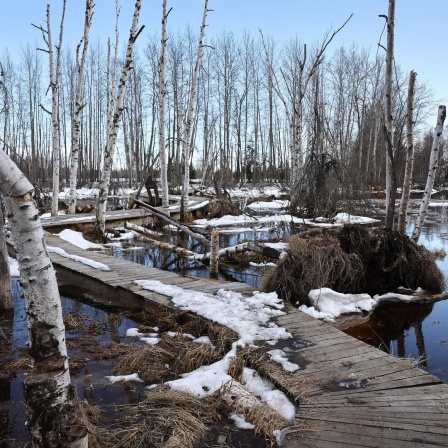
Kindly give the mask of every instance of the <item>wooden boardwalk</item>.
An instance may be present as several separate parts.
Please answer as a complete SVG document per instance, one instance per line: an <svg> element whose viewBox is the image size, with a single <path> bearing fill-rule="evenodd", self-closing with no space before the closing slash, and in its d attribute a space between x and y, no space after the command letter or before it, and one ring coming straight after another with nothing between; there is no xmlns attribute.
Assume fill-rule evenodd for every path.
<svg viewBox="0 0 448 448"><path fill-rule="evenodd" d="M287 329L293 337L287 340L282 340L266 349L280 348L286 352L290 361L299 365L301 369L292 374L280 373L278 369L268 367L262 372L298 404L295 424L287 429L283 446L287 448L299 447L334 448L351 447L414 448L431 446L448 447L448 386L432 375L386 353L355 339L330 325L316 320L288 304L285 310L287 314L278 318L277 323ZM63 248L67 253L84 257L108 265L112 271L102 271L50 252L60 282L84 287L93 293L104 296L106 302L125 306L133 306L145 309L159 307L174 308L169 297L146 290L134 284L134 280L145 279L157 280L187 289L213 293L222 288L249 293L254 289L243 283L213 282L187 277L114 258L101 253L82 250L54 235L46 234L47 245Z"/></svg>
<svg viewBox="0 0 448 448"><path fill-rule="evenodd" d="M62 284L73 285L89 291L100 300L102 297L105 302L114 305L147 309L160 306L174 309L169 297L149 291L135 284L134 280L158 280L169 285L177 285L183 288L209 293L214 293L223 287L243 293L249 292L253 289L246 283L201 280L195 277L183 276L176 273L145 266L107 255L101 252L83 250L64 240L55 235L45 233L46 243L50 248L50 256L57 273L58 282ZM66 257L60 255L51 251L51 247L56 247L62 249L68 254L83 257L93 261L107 265L111 271L103 271Z"/></svg>
<svg viewBox="0 0 448 448"><path fill-rule="evenodd" d="M448 386L434 376L411 365L409 361L398 359L350 336L328 324L319 321L289 305L286 315L278 318L277 323L287 329L293 337L276 345L287 353L290 360L302 368L291 375L287 384L296 376L298 383L302 382L306 391L303 395L289 391L289 395L301 399L294 426L288 428L284 444L286 448L301 447L337 448L348 447L405 447L448 446ZM271 373L271 379L281 384L284 380ZM288 393L287 387L282 388Z"/></svg>
<svg viewBox="0 0 448 448"><path fill-rule="evenodd" d="M58 232L63 229L75 227L79 225L86 226L93 226L95 224L96 216L95 212L90 213L82 213L73 215L65 214L55 217L41 218L42 226L49 231L54 232ZM142 208L107 211L106 218L106 228L123 226L126 221L129 221L140 224L151 222L153 218L149 211ZM205 198L197 197L189 197L189 213L201 208L211 202ZM174 196L170 196L170 200L176 203L170 206L170 215L177 220L180 214L180 197Z"/></svg>

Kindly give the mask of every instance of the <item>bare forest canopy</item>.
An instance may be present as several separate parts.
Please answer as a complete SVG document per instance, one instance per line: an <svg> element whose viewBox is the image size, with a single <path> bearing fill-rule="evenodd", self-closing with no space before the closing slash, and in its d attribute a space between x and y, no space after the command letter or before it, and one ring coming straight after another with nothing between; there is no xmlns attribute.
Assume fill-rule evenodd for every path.
<svg viewBox="0 0 448 448"><path fill-rule="evenodd" d="M204 181L210 184L217 179L224 187L234 182L252 182L265 181L290 182L290 125L287 110L296 107L299 72L302 66L305 77L312 68L317 48L307 47L295 39L284 45L277 44L273 38L265 37L263 47L261 35L245 35L238 37L228 32L216 38L206 38L195 105L196 111L191 134L191 176L204 176ZM310 156L322 155L330 162L336 160L356 175L361 183L371 186L385 185L385 151L383 108L385 51L380 47L370 52L354 45L349 48L332 49L331 56L326 55L313 74L304 94L302 121L302 168ZM1 58L2 78L0 125L0 146L18 165L33 183L45 187L50 187L52 164L52 134L51 117L45 110L50 103L47 56L29 44L20 55L12 56L6 52ZM127 87L113 176L135 186L149 174L158 177L158 79L161 38L155 35L145 42L141 38ZM78 185L89 185L100 178L101 154L106 144L107 90L107 45L98 41L89 46L83 87L85 105L82 110ZM169 37L167 44L167 105L166 128L169 183L174 186L181 184L181 138L184 128L199 36L188 30ZM75 106L76 72L75 50L63 47L59 115L61 130L61 185L66 186L69 178L71 126ZM417 83L414 114L417 126L414 182L423 183L426 178L432 133L426 129L426 120L436 115L427 86ZM406 155L406 115L407 75L396 66L394 77L393 113L398 181L402 180ZM447 176L446 160L442 160L436 182Z"/></svg>

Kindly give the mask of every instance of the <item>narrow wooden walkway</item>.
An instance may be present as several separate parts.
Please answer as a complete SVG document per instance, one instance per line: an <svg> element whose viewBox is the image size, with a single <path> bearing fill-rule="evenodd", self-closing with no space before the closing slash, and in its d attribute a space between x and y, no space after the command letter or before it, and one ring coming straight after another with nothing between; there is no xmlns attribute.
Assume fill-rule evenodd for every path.
<svg viewBox="0 0 448 448"><path fill-rule="evenodd" d="M56 217L41 218L42 226L52 232L58 232L63 229L77 226L78 225L94 225L97 215L93 212L91 213L71 215L67 214L59 215ZM152 220L152 216L149 211L141 208L134 209L107 211L106 218L106 227L123 226L126 221L141 223ZM189 211L193 211L203 207L210 202L208 199L199 197L189 197ZM170 196L170 200L177 202L170 206L170 213L174 218L178 217L180 210L180 197L174 196Z"/></svg>
<svg viewBox="0 0 448 448"><path fill-rule="evenodd" d="M83 257L93 261L107 265L111 271L103 271L50 251L50 257L57 272L58 282L83 288L99 298L104 297L106 302L117 306L134 307L144 309L160 306L174 309L169 297L149 291L135 284L134 280L157 280L170 285L177 285L185 289L189 289L213 294L223 287L243 293L251 292L252 288L245 283L201 280L193 277L183 276L173 272L169 272L120 259L95 251L86 251L52 234L46 232L45 237L48 246L62 249L68 254Z"/></svg>
<svg viewBox="0 0 448 448"><path fill-rule="evenodd" d="M288 385L295 376L298 384L302 383L305 390L296 416L295 425L289 428L283 446L288 448L299 447L339 448L346 447L389 447L393 448L433 446L448 447L448 386L434 376L411 365L409 361L398 359L380 350L363 343L328 324L319 321L289 305L286 315L278 318L277 323L287 329L292 335L291 339L279 342L278 347L286 352L291 362L297 363L301 368L289 377ZM270 378L279 383L285 384L284 378L277 378L273 373ZM289 394L300 400L300 396L290 389Z"/></svg>
<svg viewBox="0 0 448 448"><path fill-rule="evenodd" d="M278 368L268 367L262 372L298 404L295 424L287 429L283 446L287 448L301 447L332 448L352 447L413 448L432 446L448 447L448 386L432 375L386 353L355 339L330 325L319 321L289 305L285 309L287 314L278 318L276 322L292 334L292 338L279 341L276 346L268 346L266 350L278 348L286 352L290 361L299 365L301 369L292 374L280 373ZM243 283L213 282L186 277L114 258L101 253L82 250L54 235L46 234L47 245L63 248L67 253L84 257L108 265L112 271L101 271L53 253L49 253L57 271L58 280L64 283L80 286L106 297L106 302L148 309L161 306L173 309L170 298L144 289L134 284L134 280L151 279L197 291L213 293L222 288L248 293L254 289Z"/></svg>

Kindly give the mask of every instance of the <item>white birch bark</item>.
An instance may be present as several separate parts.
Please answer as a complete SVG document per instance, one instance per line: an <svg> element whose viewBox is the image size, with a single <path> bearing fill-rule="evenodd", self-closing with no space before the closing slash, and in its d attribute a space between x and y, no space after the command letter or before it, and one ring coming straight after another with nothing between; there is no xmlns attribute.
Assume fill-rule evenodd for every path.
<svg viewBox="0 0 448 448"><path fill-rule="evenodd" d="M218 274L219 270L218 271L219 259L219 232L215 230L211 232L210 261L210 277L213 278L218 278Z"/></svg>
<svg viewBox="0 0 448 448"><path fill-rule="evenodd" d="M126 55L118 87L112 122L107 137L107 141L104 156L104 163L101 181L100 181L98 202L96 218L96 227L99 235L105 235L105 230L106 206L112 169L113 158L116 141L118 134L120 122L123 110L124 96L126 88L126 84L133 62L133 48L136 40L143 28L138 29L138 23L141 6L141 0L136 0L135 7L130 34L127 46Z"/></svg>
<svg viewBox="0 0 448 448"><path fill-rule="evenodd" d="M75 105L72 127L72 146L71 151L70 174L69 214L75 214L76 200L76 192L79 158L80 136L81 112L84 106L82 103L83 99L83 84L85 63L87 56L89 41L89 35L92 21L94 4L92 0L86 0L84 31L83 37L76 50L77 72L77 79ZM81 45L83 45L82 52L81 61L79 62L78 58Z"/></svg>
<svg viewBox="0 0 448 448"><path fill-rule="evenodd" d="M181 220L185 220L185 214L187 210L188 202L189 180L190 182L189 170L191 147L191 132L194 119L194 111L196 103L196 97L199 74L203 49L203 41L205 33L207 15L209 11L208 8L208 0L205 0L204 5L203 16L200 31L196 61L190 92L190 96L188 106L187 118L185 124L182 140L182 159L181 163L182 175L181 215Z"/></svg>
<svg viewBox="0 0 448 448"><path fill-rule="evenodd" d="M392 107L393 77L394 55L394 38L395 16L395 0L389 0L389 5L387 21L387 42L386 65L385 86L386 90L385 95L385 135L386 157L386 227L392 230L394 221L395 209L396 184L394 187L394 176L395 176L393 163L394 158L393 124Z"/></svg>
<svg viewBox="0 0 448 448"><path fill-rule="evenodd" d="M434 184L438 163L439 143L443 131L443 127L446 116L446 106L442 105L438 109L438 114L436 128L435 126L433 141L431 150L428 175L426 185L416 222L411 238L416 244L418 241L421 233L422 227L425 221L429 202Z"/></svg>
<svg viewBox="0 0 448 448"><path fill-rule="evenodd" d="M161 176L162 200L162 207L164 212L169 215L169 198L168 183L167 162L166 139L165 135L166 131L166 54L167 32L166 29L168 16L170 11L167 11L167 0L163 0L162 26L161 41L161 53L159 65L159 87L158 91L159 101L159 156Z"/></svg>
<svg viewBox="0 0 448 448"><path fill-rule="evenodd" d="M53 150L52 154L53 164L52 187L52 193L51 216L57 216L58 212L58 201L60 182L60 135L59 112L59 86L61 67L61 57L63 33L66 5L66 0L64 0L63 4L58 45L56 45L56 65L54 62L54 54L51 29L50 14L50 4L47 4L47 11L46 13L47 27L46 31L43 27L36 27L41 30L44 41L47 44L48 50L42 50L48 53L49 57L49 69L50 85L52 97L52 108L51 112L52 130L52 140Z"/></svg>
<svg viewBox="0 0 448 448"><path fill-rule="evenodd" d="M166 250L172 252L181 257L195 257L196 253L187 249L168 243L153 239L143 235L138 234L138 238L147 243L152 247L155 247L159 249Z"/></svg>
<svg viewBox="0 0 448 448"><path fill-rule="evenodd" d="M3 202L1 194L0 197L0 310L6 310L13 309L14 305L11 282L10 270L8 261L9 259L6 243L6 234L2 202Z"/></svg>
<svg viewBox="0 0 448 448"><path fill-rule="evenodd" d="M55 273L48 255L38 212L33 200L33 186L4 152L0 149L0 192L4 195L20 270L26 303L32 370L24 383L25 399L27 408L29 429L31 433L33 446L58 447L86 447L88 443L88 433L77 420L76 409L73 399L74 391L70 383L70 379L61 304Z"/></svg>
<svg viewBox="0 0 448 448"><path fill-rule="evenodd" d="M414 124L413 114L414 106L415 92L416 72L412 70L409 77L407 112L407 151L405 169L402 192L398 225L398 231L404 234L406 231L406 222L407 210L410 194L414 161L414 144L413 140Z"/></svg>

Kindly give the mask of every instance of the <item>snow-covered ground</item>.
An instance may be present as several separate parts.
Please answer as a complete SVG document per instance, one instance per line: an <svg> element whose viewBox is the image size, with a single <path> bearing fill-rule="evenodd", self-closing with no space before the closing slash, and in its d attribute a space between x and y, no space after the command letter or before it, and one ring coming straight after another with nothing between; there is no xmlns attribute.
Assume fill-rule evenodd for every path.
<svg viewBox="0 0 448 448"><path fill-rule="evenodd" d="M273 200L275 201L267 202L254 202L246 206L248 208L254 211L261 211L276 210L283 209L289 206L289 201L285 200Z"/></svg>
<svg viewBox="0 0 448 448"><path fill-rule="evenodd" d="M99 188L89 188L83 187L76 190L76 198L81 199L98 198L99 192ZM118 187L117 192L109 196L120 197L129 197L130 194L137 193L135 189L123 187ZM59 193L58 198L62 200L67 200L70 194L70 190L67 186Z"/></svg>
<svg viewBox="0 0 448 448"><path fill-rule="evenodd" d="M240 215L236 216L230 215L225 215L220 218L210 219L198 219L194 221L193 225L198 228L217 227L232 226L256 224L279 223L291 223L308 225L314 227L340 227L346 224L370 224L378 222L380 221L376 219L360 216L352 215L345 213L340 213L330 220L323 218L317 218L313 222L313 220L295 217L289 214L282 214L265 216L253 217L246 215Z"/></svg>
<svg viewBox="0 0 448 448"><path fill-rule="evenodd" d="M410 295L394 293L389 293L382 295L376 295L372 297L368 294L347 294L339 293L328 288L312 289L308 296L311 304L310 308L305 305L299 306L299 309L316 318L328 321L333 321L342 314L359 313L371 313L378 304L382 301L388 300L410 302L421 300L421 296L415 295Z"/></svg>

